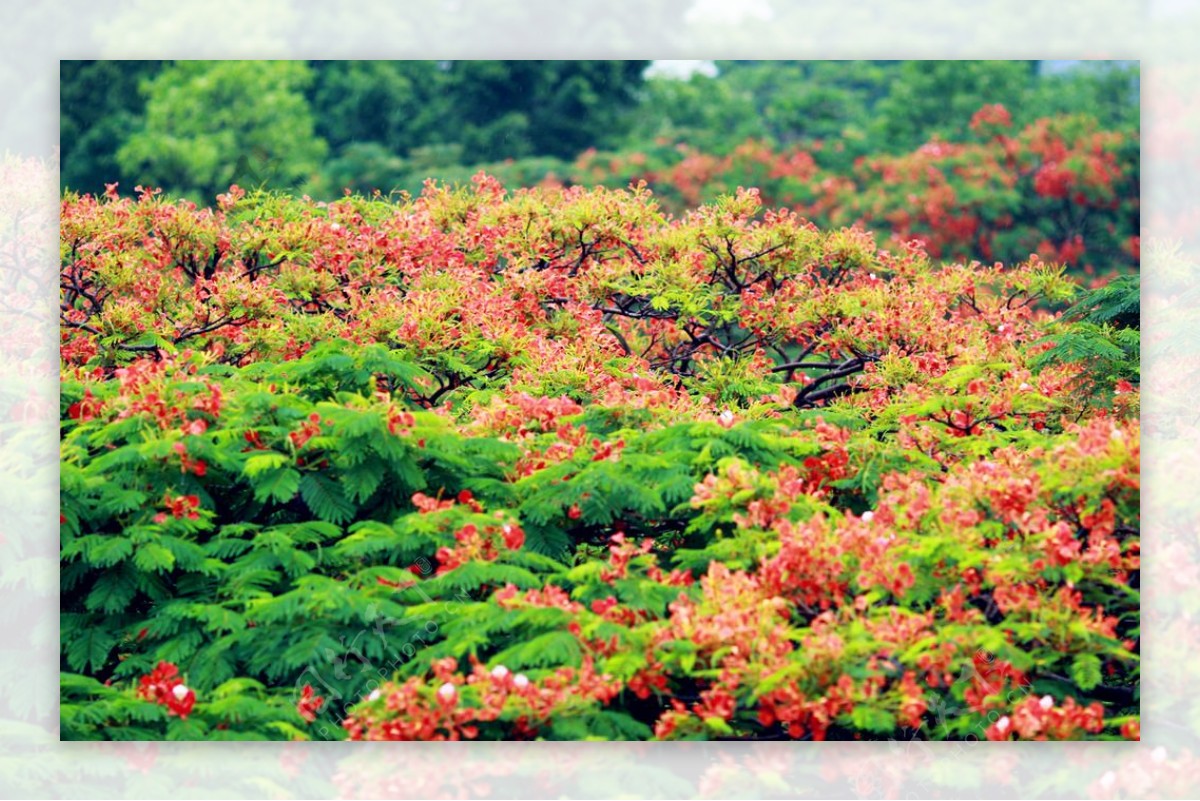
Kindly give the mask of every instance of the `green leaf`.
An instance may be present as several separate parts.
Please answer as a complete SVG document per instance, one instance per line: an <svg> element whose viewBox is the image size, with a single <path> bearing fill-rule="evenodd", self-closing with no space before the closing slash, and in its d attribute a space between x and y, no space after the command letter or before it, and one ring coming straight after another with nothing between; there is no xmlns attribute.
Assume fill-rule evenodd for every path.
<svg viewBox="0 0 1200 801"><path fill-rule="evenodd" d="M148 499L146 493L134 490L109 487L105 487L105 492L99 503L99 508L108 514L115 515L123 514L137 510L146 506Z"/></svg>
<svg viewBox="0 0 1200 801"><path fill-rule="evenodd" d="M1072 663L1070 673L1072 679L1079 688L1085 691L1090 691L1101 683L1102 679L1101 669L1102 663L1098 656L1091 654L1079 654Z"/></svg>
<svg viewBox="0 0 1200 801"><path fill-rule="evenodd" d="M377 459L369 459L342 470L341 476L344 488L348 497L361 504L372 496L383 479L385 471L383 466Z"/></svg>
<svg viewBox="0 0 1200 801"><path fill-rule="evenodd" d="M182 570L203 570L205 561L205 552L203 547L195 543L177 537L163 536L159 540L160 544L171 553L176 565Z"/></svg>
<svg viewBox="0 0 1200 801"><path fill-rule="evenodd" d="M172 741L194 741L206 739L208 728L201 720L193 716L185 720L173 719L168 723L166 739Z"/></svg>
<svg viewBox="0 0 1200 801"><path fill-rule="evenodd" d="M87 668L94 672L99 672L105 664L112 649L116 643L116 639L106 630L96 625L92 625L74 633L66 643L66 656L68 664L75 670L83 670Z"/></svg>
<svg viewBox="0 0 1200 801"><path fill-rule="evenodd" d="M98 577L85 602L86 607L90 610L98 610L113 614L124 610L132 599L136 591L136 585L123 566L109 571Z"/></svg>
<svg viewBox="0 0 1200 801"><path fill-rule="evenodd" d="M719 735L728 737L734 735L734 731L730 726L726 720L716 716L704 717L704 722L707 727Z"/></svg>
<svg viewBox="0 0 1200 801"><path fill-rule="evenodd" d="M305 502L315 515L323 520L337 524L342 524L353 519L356 509L354 504L347 500L340 486L325 475L309 473L302 478L299 485L300 492Z"/></svg>
<svg viewBox="0 0 1200 801"><path fill-rule="evenodd" d="M133 550L133 544L131 539L114 535L98 535L87 538L87 555L88 561L99 567L110 567L119 563L129 556Z"/></svg>
<svg viewBox="0 0 1200 801"><path fill-rule="evenodd" d="M137 547L133 561L135 566L144 571L151 572L162 572L171 570L175 563L175 555L169 548L157 543L145 543Z"/></svg>
<svg viewBox="0 0 1200 801"><path fill-rule="evenodd" d="M896 719L889 711L864 705L858 705L851 713L851 720L854 727L861 730L874 733L890 733L896 729Z"/></svg>
<svg viewBox="0 0 1200 801"><path fill-rule="evenodd" d="M289 464L290 460L285 454L274 452L267 452L254 455L247 459L243 468L243 473L248 477L253 478L266 471L283 467Z"/></svg>
<svg viewBox="0 0 1200 801"><path fill-rule="evenodd" d="M593 736L598 735L610 740L646 740L652 738L653 732L650 727L625 713L606 709L598 711L587 719L586 730Z"/></svg>
<svg viewBox="0 0 1200 801"><path fill-rule="evenodd" d="M496 655L493 661L506 665L514 669L530 667L559 666L577 664L582 652L575 636L566 631L551 631L540 635L527 642L519 642Z"/></svg>
<svg viewBox="0 0 1200 801"><path fill-rule="evenodd" d="M254 490L256 499L262 502L269 500L274 500L279 503L285 503L291 500L296 494L300 486L301 476L296 470L289 468L273 468L264 471L255 479Z"/></svg>

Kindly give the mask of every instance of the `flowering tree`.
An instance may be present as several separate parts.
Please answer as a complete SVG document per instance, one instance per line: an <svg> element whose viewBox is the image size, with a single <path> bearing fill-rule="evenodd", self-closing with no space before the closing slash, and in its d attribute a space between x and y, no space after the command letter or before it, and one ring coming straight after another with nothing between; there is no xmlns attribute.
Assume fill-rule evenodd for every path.
<svg viewBox="0 0 1200 801"><path fill-rule="evenodd" d="M1022 260L1035 252L1046 260L1066 264L1080 275L1112 275L1136 268L1140 257L1138 142L1137 132L1105 128L1086 115L1047 117L1015 130L1008 108L990 103L969 117L969 133L951 139L934 138L907 154L857 157L852 170L826 165L831 151L841 151L847 143L839 139L781 148L750 139L723 155L698 150L686 144L666 143L648 151L611 154L584 153L564 179L571 182L621 185L642 179L676 209L694 206L741 186L759 186L766 204L786 206L823 227L834 228L859 223L870 229L890 232L898 243L918 239L933 258Z"/></svg>
<svg viewBox="0 0 1200 801"><path fill-rule="evenodd" d="M465 190L429 184L418 198L321 203L230 188L211 209L157 195L64 196L62 228L62 572L64 737L460 739L485 738L1101 738L1137 736L1139 511L1136 289L1082 293L1060 264L1034 256L1018 264L936 263L919 243L883 249L861 228L821 230L787 210L765 209L756 190L741 190L677 218L663 213L647 188L506 190L483 173Z"/></svg>

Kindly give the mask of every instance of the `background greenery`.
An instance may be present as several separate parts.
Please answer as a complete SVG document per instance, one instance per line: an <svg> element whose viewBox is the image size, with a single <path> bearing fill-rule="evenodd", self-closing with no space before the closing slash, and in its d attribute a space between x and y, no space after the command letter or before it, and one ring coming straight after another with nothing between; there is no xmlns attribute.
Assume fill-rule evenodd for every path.
<svg viewBox="0 0 1200 801"><path fill-rule="evenodd" d="M1017 129L1043 116L1087 112L1105 129L1138 130L1139 70L1127 62L1086 62L1064 70L1040 61L719 61L684 80L642 61L62 61L61 68L61 187L96 194L115 181L124 192L144 183L207 205L231 184L300 191L322 200L340 196L344 189L416 192L427 177L464 181L477 167L503 165L506 178L535 182L550 172L568 175L572 161L588 149L638 152L682 142L701 151L723 156L751 137L781 147L818 143L817 164L826 169L847 169L858 156L905 153L935 136L962 137L972 114L987 102L1006 105Z"/></svg>

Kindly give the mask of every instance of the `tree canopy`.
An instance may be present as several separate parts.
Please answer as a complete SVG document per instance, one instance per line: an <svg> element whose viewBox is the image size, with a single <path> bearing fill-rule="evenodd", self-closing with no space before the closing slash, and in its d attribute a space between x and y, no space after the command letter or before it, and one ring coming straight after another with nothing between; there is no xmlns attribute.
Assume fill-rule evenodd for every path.
<svg viewBox="0 0 1200 801"><path fill-rule="evenodd" d="M96 193L109 183L153 185L204 203L234 182L300 190L330 200L344 191L418 191L427 176L465 181L478 167L514 160L532 181L591 150L637 152L667 141L724 156L749 138L780 146L821 147L824 166L846 169L863 154L897 154L915 149L932 137L961 138L974 111L988 102L1006 105L1018 127L1053 114L1089 113L1110 129L1136 129L1138 122L1136 68L1103 63L1058 74L1043 74L1036 62L718 61L715 76L645 77L647 61L502 61L62 62L62 180L64 188Z"/></svg>
<svg viewBox="0 0 1200 801"><path fill-rule="evenodd" d="M327 151L326 143L316 136L314 117L302 91L312 79L311 70L299 61L179 61L167 66L143 85L146 98L144 126L130 134L115 155L122 170L148 185L173 188L177 193L209 197L239 181L250 185L295 186L312 179Z"/></svg>

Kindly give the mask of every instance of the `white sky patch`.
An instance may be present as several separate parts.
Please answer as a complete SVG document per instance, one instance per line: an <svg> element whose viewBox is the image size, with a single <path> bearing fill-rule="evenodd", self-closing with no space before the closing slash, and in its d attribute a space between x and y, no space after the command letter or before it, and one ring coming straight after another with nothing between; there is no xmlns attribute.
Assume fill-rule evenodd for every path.
<svg viewBox="0 0 1200 801"><path fill-rule="evenodd" d="M644 74L645 78L664 78L686 80L697 73L712 77L716 77L718 70L714 62L710 60L655 60L646 70Z"/></svg>

